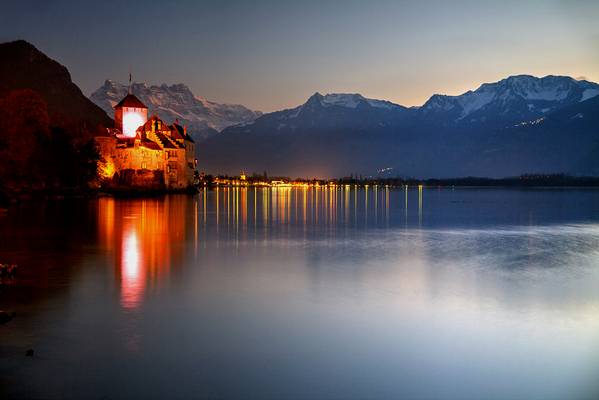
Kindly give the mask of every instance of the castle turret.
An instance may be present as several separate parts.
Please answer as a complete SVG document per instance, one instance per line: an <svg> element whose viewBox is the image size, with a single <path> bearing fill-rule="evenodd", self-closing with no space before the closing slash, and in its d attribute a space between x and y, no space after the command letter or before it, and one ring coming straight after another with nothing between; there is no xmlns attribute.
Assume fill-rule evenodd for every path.
<svg viewBox="0 0 599 400"><path fill-rule="evenodd" d="M133 94L129 94L124 98L114 107L115 111L115 128L122 132L123 136L132 138L136 136L136 130L147 121L148 108Z"/></svg>

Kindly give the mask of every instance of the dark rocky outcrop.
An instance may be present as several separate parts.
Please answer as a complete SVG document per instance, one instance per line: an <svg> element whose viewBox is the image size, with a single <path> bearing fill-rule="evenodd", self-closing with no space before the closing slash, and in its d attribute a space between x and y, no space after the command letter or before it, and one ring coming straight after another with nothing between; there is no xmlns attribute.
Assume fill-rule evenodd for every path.
<svg viewBox="0 0 599 400"><path fill-rule="evenodd" d="M67 68L44 54L31 44L22 40L0 44L0 97L4 97L9 92L22 89L30 89L38 93L46 102L51 125L55 126L74 125L92 132L96 130L99 125L109 127L113 124L112 120L105 112L86 97L72 80Z"/></svg>

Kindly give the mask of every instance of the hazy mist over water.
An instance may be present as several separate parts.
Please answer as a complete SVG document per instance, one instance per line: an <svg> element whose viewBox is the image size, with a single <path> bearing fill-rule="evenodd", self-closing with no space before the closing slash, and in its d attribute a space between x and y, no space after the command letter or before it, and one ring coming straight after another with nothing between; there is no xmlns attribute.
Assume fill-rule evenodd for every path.
<svg viewBox="0 0 599 400"><path fill-rule="evenodd" d="M0 329L0 394L17 397L68 398L455 398L531 399L598 398L599 392L599 197L598 190L398 189L372 186L365 190L351 187L255 189L235 188L204 191L197 195L142 199L104 198L18 206L0 219L0 261L18 263L23 269L15 283L0 294L0 309L18 311L18 317ZM23 357L27 348L36 349L34 358Z"/></svg>

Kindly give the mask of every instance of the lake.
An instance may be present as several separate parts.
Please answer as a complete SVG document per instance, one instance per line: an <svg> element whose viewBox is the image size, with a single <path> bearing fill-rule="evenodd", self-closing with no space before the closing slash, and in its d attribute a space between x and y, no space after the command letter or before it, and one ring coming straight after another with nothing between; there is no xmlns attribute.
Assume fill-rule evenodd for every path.
<svg viewBox="0 0 599 400"><path fill-rule="evenodd" d="M438 399L599 399L599 189L516 189L374 188L225 188L203 191L194 196L179 195L142 199L68 199L18 205L0 218L0 262L19 263L19 275L0 289L0 309L17 312L16 318L0 328L0 398L123 399L127 398L294 399ZM35 349L34 357L24 357L28 348Z"/></svg>

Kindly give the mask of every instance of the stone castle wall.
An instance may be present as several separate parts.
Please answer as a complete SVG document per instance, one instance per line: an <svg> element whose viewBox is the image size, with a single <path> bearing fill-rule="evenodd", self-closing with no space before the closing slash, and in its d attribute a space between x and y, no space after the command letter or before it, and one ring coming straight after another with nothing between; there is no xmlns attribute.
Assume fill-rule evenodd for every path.
<svg viewBox="0 0 599 400"><path fill-rule="evenodd" d="M153 149L144 146L137 140L127 146L114 137L100 137L95 139L103 161L100 173L104 179L118 186L131 186L137 188L157 189L161 185L166 189L185 189L193 184L194 176L194 164L195 158L193 144L186 145L185 149Z"/></svg>

